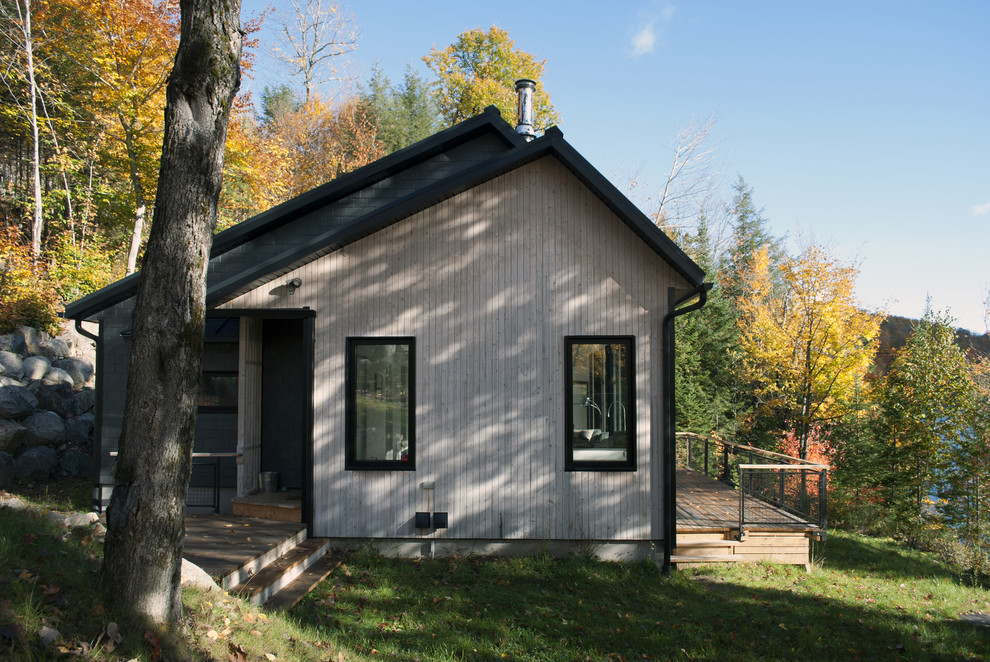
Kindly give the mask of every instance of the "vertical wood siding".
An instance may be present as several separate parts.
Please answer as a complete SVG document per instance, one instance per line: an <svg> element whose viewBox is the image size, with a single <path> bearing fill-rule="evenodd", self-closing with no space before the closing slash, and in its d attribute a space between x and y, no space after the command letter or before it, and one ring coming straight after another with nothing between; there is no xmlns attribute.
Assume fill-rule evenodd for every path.
<svg viewBox="0 0 990 662"><path fill-rule="evenodd" d="M261 459L261 410L258 405L261 399L261 383L262 319L253 317L245 317L240 320L238 383L237 451L242 454L238 461L237 484L237 496L243 496L259 488L258 481Z"/></svg>
<svg viewBox="0 0 990 662"><path fill-rule="evenodd" d="M448 511L451 527L433 535L455 538L642 540L660 538L661 490L651 488L659 475L659 448L651 452L651 441L661 433L660 324L666 311L668 287L687 284L556 160L549 156L489 181L287 274L302 279L303 285L293 297L274 295L269 284L225 304L233 308L310 307L317 311L314 405L314 533L321 536L377 537L418 536L412 524L415 511ZM567 335L635 335L637 468L635 472L564 471L564 339ZM344 471L344 350L347 336L415 336L417 345L416 471ZM435 490L422 489L423 482L435 482Z"/></svg>

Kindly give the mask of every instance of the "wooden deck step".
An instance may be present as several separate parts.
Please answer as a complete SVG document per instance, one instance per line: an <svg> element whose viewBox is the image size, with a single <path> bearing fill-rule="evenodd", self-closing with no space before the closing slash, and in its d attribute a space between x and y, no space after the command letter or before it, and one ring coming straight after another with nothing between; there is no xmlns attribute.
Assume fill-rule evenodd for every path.
<svg viewBox="0 0 990 662"><path fill-rule="evenodd" d="M690 541L678 542L675 549L700 548L731 548L739 544L739 541L731 540L714 540L712 541Z"/></svg>
<svg viewBox="0 0 990 662"><path fill-rule="evenodd" d="M282 609L288 609L292 608L341 565L341 561L324 556L316 562L296 579L268 600L265 604L267 608Z"/></svg>
<svg viewBox="0 0 990 662"><path fill-rule="evenodd" d="M246 583L255 575L275 560L303 542L307 539L307 533L305 528L301 528L293 535L286 538L282 542L261 554L248 560L233 571L222 577L217 581L224 590L233 591L236 586Z"/></svg>
<svg viewBox="0 0 990 662"><path fill-rule="evenodd" d="M707 556L701 555L691 555L675 554L671 556L671 564L701 563L716 563L729 562L734 563L744 561L746 557L738 554L728 554Z"/></svg>
<svg viewBox="0 0 990 662"><path fill-rule="evenodd" d="M274 560L245 581L233 588L231 592L247 599L254 604L262 604L301 575L315 562L324 556L329 548L329 539L310 538L301 542Z"/></svg>

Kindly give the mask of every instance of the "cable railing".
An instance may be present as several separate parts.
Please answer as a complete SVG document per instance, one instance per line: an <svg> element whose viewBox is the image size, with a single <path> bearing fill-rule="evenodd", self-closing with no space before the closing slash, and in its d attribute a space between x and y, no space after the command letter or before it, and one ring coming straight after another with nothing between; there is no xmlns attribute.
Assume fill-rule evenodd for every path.
<svg viewBox="0 0 990 662"><path fill-rule="evenodd" d="M827 504L828 466L794 457L720 439L716 437L691 433L677 433L677 466L693 470L739 490L739 533L744 536L746 529L756 526L786 529L804 529L814 527L824 532L827 524Z"/></svg>

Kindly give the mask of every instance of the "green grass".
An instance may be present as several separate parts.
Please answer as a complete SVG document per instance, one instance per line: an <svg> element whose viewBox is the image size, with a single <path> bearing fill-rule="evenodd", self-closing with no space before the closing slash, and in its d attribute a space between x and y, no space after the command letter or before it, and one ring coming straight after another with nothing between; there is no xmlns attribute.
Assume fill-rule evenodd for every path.
<svg viewBox="0 0 990 662"><path fill-rule="evenodd" d="M105 611L96 603L99 541L53 528L43 516L3 510L0 514L0 659L151 660L159 646L166 655L183 649L183 659L245 660L641 660L758 659L927 660L986 659L990 654L990 629L958 621L961 612L990 612L990 590L970 585L929 554L909 550L889 540L836 532L816 550L816 566L810 575L801 567L760 564L695 568L664 577L650 563L609 563L581 558L555 559L544 555L503 559L460 557L417 561L380 558L366 551L340 556L341 565L317 590L289 612L268 612L221 593L186 592L186 636L171 648ZM39 508L75 504L72 487L57 487L47 492L21 496ZM58 630L62 638L49 645L37 635L44 626Z"/></svg>
<svg viewBox="0 0 990 662"><path fill-rule="evenodd" d="M696 568L663 578L651 564L619 564L576 559L557 560L542 556L512 559L462 558L414 561L375 558L366 554L349 557L341 570L289 614L300 622L318 629L328 639L381 659L410 660L531 660L786 659L809 656L819 659L983 659L988 653L990 630L958 621L960 612L990 610L990 592L965 585L927 555L906 550L891 542L837 532L823 548L821 566L808 575L802 567L761 564Z"/></svg>

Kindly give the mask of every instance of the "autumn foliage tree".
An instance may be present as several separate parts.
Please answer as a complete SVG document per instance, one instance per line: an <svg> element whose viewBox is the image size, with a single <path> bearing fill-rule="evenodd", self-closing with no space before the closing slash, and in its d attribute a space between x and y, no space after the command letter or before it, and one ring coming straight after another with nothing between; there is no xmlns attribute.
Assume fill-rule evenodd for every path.
<svg viewBox="0 0 990 662"><path fill-rule="evenodd" d="M773 416L782 431L792 430L798 439L797 449L801 458L807 457L811 432L814 426L837 421L847 412L876 354L881 315L863 309L855 297L856 268L831 257L820 245L810 244L798 258L783 258L777 273L772 269L768 247L759 248L741 274L742 294L738 301L740 340L743 356L741 377L751 384L762 413Z"/></svg>
<svg viewBox="0 0 990 662"><path fill-rule="evenodd" d="M488 31L478 28L461 33L453 44L443 49L435 47L422 59L436 76L434 93L438 108L445 124L449 126L480 113L489 105L495 105L504 119L512 123L515 119L517 98L514 84L519 79L530 79L538 83L533 99L534 129L541 131L559 123L559 115L550 100L550 96L541 82L546 62L516 47L506 30L493 25Z"/></svg>

